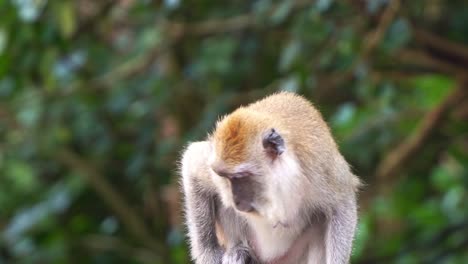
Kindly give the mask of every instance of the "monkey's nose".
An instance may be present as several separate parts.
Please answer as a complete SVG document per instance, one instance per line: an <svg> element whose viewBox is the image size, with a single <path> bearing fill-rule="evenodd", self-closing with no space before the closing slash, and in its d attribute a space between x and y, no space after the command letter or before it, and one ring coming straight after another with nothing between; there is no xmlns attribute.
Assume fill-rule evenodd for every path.
<svg viewBox="0 0 468 264"><path fill-rule="evenodd" d="M252 212L254 209L251 203L247 201L243 200L235 200L235 206L237 210L244 212Z"/></svg>

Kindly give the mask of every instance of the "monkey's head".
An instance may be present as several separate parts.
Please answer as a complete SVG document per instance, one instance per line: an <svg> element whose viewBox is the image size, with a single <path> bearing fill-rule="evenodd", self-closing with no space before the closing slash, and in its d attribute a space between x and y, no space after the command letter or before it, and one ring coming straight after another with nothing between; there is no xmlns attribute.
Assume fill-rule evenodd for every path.
<svg viewBox="0 0 468 264"><path fill-rule="evenodd" d="M292 148L288 143L288 132L282 128L267 116L252 111L243 107L220 121L210 139L212 146L212 153L209 163L213 172L212 176L224 205L233 207L249 216L261 216L272 222L287 225L288 215L293 216L301 206L302 183L299 166Z"/></svg>

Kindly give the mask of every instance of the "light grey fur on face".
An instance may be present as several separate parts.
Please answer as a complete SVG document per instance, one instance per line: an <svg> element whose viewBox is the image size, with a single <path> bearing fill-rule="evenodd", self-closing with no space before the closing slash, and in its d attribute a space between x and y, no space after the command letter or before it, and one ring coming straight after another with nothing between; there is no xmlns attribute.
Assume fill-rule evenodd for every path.
<svg viewBox="0 0 468 264"><path fill-rule="evenodd" d="M297 219L288 219L288 223L283 226L274 226L260 215L252 216L248 214L237 212L235 208L225 206L219 198L219 192L231 190L221 190L212 181L212 176L208 163L208 158L211 153L210 143L205 141L190 144L183 156L181 169L182 175L182 185L185 196L184 200L187 226L192 258L196 264L242 264L246 263L283 264L310 264L314 263L339 264L344 264L349 262L357 218L355 195L352 188L340 190L345 193L335 196L340 198L326 197L316 203L306 199L304 203L305 208L297 214ZM274 255L277 250L287 252L272 259L256 259L260 257ZM216 224L221 227L224 241L220 241L216 233ZM324 190L324 194L334 195L333 190ZM265 238L271 240L264 245ZM276 249L269 253L269 247ZM316 212L311 211L320 211L319 218ZM299 195L308 196L307 192Z"/></svg>

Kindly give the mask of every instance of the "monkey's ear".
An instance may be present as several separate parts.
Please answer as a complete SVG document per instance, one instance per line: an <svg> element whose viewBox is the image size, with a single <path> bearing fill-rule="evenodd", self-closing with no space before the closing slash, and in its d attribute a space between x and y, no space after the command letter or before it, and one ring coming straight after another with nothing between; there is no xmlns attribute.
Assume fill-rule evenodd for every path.
<svg viewBox="0 0 468 264"><path fill-rule="evenodd" d="M284 152L285 148L284 140L280 134L276 132L274 128L272 128L266 135L263 139L262 143L265 150L267 154L274 158L275 158L280 155Z"/></svg>

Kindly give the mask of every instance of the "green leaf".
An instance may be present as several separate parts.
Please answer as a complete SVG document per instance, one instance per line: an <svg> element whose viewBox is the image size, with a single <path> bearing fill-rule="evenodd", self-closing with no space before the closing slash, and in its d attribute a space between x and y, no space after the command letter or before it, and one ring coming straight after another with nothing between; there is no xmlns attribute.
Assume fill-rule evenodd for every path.
<svg viewBox="0 0 468 264"><path fill-rule="evenodd" d="M300 53L301 49L301 42L296 39L292 39L286 46L282 51L279 64L279 70L282 72L289 70L294 62L298 57Z"/></svg>
<svg viewBox="0 0 468 264"><path fill-rule="evenodd" d="M384 41L383 42L383 46L386 50L391 51L397 50L405 45L410 41L411 37L411 33L409 23L405 19L399 18L393 22L388 31Z"/></svg>
<svg viewBox="0 0 468 264"><path fill-rule="evenodd" d="M321 12L325 12L326 11L330 8L333 3L333 0L318 0L316 4L317 9Z"/></svg>
<svg viewBox="0 0 468 264"><path fill-rule="evenodd" d="M443 75L432 74L430 75L424 75L415 77L410 81L410 85L414 87L416 94L416 98L413 100L417 101L418 106L429 109L440 103L448 94L453 89L455 85L455 81L453 78Z"/></svg>
<svg viewBox="0 0 468 264"><path fill-rule="evenodd" d="M456 180L447 168L446 166L439 166L434 169L433 169L431 174L430 176L430 180L431 184L439 190L443 192L447 191L448 190L456 184Z"/></svg>
<svg viewBox="0 0 468 264"><path fill-rule="evenodd" d="M48 91L52 91L55 87L55 77L53 67L55 65L57 58L57 52L54 48L50 48L45 51L39 66L42 77L45 83L45 87Z"/></svg>
<svg viewBox="0 0 468 264"><path fill-rule="evenodd" d="M76 21L75 6L73 1L61 1L57 3L57 8L56 13L59 26L61 32L64 37L69 38L75 32L76 28Z"/></svg>
<svg viewBox="0 0 468 264"><path fill-rule="evenodd" d="M5 29L0 27L0 56L6 48L8 42L7 33Z"/></svg>
<svg viewBox="0 0 468 264"><path fill-rule="evenodd" d="M353 258L361 257L364 253L365 248L366 244L371 236L371 217L368 215L362 215L359 220L357 228L355 242L354 240Z"/></svg>
<svg viewBox="0 0 468 264"><path fill-rule="evenodd" d="M291 2L293 1L283 1L276 9L272 15L271 17L271 21L275 24L279 24L283 22L287 17L289 14L291 10L292 5Z"/></svg>
<svg viewBox="0 0 468 264"><path fill-rule="evenodd" d="M5 174L10 180L13 184L14 188L16 188L20 191L24 192L28 192L38 187L38 182L34 174L33 168L27 163L18 160L14 160L6 163L6 170Z"/></svg>

